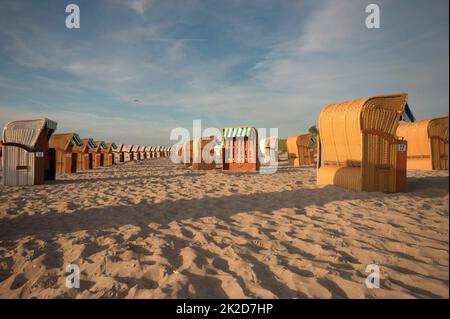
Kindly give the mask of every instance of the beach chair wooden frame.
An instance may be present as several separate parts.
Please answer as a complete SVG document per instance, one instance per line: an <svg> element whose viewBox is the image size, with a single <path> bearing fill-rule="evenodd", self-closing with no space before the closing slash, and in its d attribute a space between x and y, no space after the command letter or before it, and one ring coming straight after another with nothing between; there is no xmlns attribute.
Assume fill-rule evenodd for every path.
<svg viewBox="0 0 450 319"><path fill-rule="evenodd" d="M144 150L146 155L147 160L148 159L151 159L152 158L151 147L152 146L145 146Z"/></svg>
<svg viewBox="0 0 450 319"><path fill-rule="evenodd" d="M143 160L147 158L145 150L145 146L144 145L140 145L138 151L139 149L139 155L141 160Z"/></svg>
<svg viewBox="0 0 450 319"><path fill-rule="evenodd" d="M81 146L82 142L81 138L75 133L60 133L58 134L53 134L49 141L49 147L55 149L56 155L56 175L65 174L76 173L77 171L78 153L72 150L76 146Z"/></svg>
<svg viewBox="0 0 450 319"><path fill-rule="evenodd" d="M131 150L132 156L132 160L137 161L141 160L140 159L139 145L133 145Z"/></svg>
<svg viewBox="0 0 450 319"><path fill-rule="evenodd" d="M124 145L122 149L124 157L124 162L128 162L133 160L133 152L132 154L133 145Z"/></svg>
<svg viewBox="0 0 450 319"><path fill-rule="evenodd" d="M95 146L91 148L89 148L89 151L92 155L92 167L95 168L102 167L104 164L104 156L102 152L102 150L105 146L104 142L102 141L95 141Z"/></svg>
<svg viewBox="0 0 450 319"><path fill-rule="evenodd" d="M155 149L155 156L156 158L160 158L162 155L161 150L161 146L156 146Z"/></svg>
<svg viewBox="0 0 450 319"><path fill-rule="evenodd" d="M112 150L114 159L114 163L119 163L124 162L124 157L123 146L125 145L121 144L118 144L116 148Z"/></svg>
<svg viewBox="0 0 450 319"><path fill-rule="evenodd" d="M319 118L318 157L317 184L322 185L334 185L357 191L398 192L406 191L406 158L407 142L397 138L396 131L400 120L408 108L407 104L408 94L393 94L353 100L326 106L321 112Z"/></svg>
<svg viewBox="0 0 450 319"><path fill-rule="evenodd" d="M194 139L192 142L192 170L211 170L216 168L216 164L214 161L214 147L211 148L210 155L213 160L210 164L203 157L203 153L206 146L211 143L214 143L216 137L212 136L205 137Z"/></svg>
<svg viewBox="0 0 450 319"><path fill-rule="evenodd" d="M114 163L114 159L113 150L118 147L117 146L114 142L108 142L103 144L106 145L101 150L101 152L103 156L103 166L106 167L112 166Z"/></svg>
<svg viewBox="0 0 450 319"><path fill-rule="evenodd" d="M151 154L151 158L156 158L156 146L151 146L150 150Z"/></svg>
<svg viewBox="0 0 450 319"><path fill-rule="evenodd" d="M47 180L55 179L56 164L55 151L49 147L49 140L56 129L58 123L46 118L41 119L14 121L7 123L3 129L2 146L2 156L3 184L11 186L34 185L42 184Z"/></svg>
<svg viewBox="0 0 450 319"><path fill-rule="evenodd" d="M407 162L407 168L414 170L449 170L448 146L449 140L448 134L449 122L449 116L436 118L420 120L412 123L405 123L400 125L397 130L397 135L402 137L408 141Z"/></svg>
<svg viewBox="0 0 450 319"><path fill-rule="evenodd" d="M301 134L302 135L291 136L287 138L288 160L288 164L295 166L311 165L315 163L314 154L314 149L311 148L311 143L312 135L311 133Z"/></svg>
<svg viewBox="0 0 450 319"><path fill-rule="evenodd" d="M93 168L93 154L89 152L89 149L95 147L95 142L93 139L89 138L83 138L82 140L81 138L82 145L80 146L73 146L72 151L72 152L77 153L77 171L79 171L88 170Z"/></svg>
<svg viewBox="0 0 450 319"><path fill-rule="evenodd" d="M242 171L257 171L260 167L258 145L259 145L257 128L250 126L239 126L237 127L228 127L222 129L223 148L222 165L223 170Z"/></svg>

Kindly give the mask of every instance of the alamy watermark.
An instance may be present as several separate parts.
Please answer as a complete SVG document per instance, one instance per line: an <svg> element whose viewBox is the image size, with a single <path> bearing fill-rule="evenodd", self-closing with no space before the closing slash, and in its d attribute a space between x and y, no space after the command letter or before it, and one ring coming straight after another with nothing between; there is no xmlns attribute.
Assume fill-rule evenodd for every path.
<svg viewBox="0 0 450 319"><path fill-rule="evenodd" d="M365 272L370 274L366 277L365 282L365 284L367 288L372 289L376 289L380 288L380 269L378 265L374 264L368 264L366 268Z"/></svg>
<svg viewBox="0 0 450 319"><path fill-rule="evenodd" d="M369 14L366 18L365 24L368 29L378 29L381 27L381 23L380 8L377 4L370 4L366 6L366 13L370 13Z"/></svg>
<svg viewBox="0 0 450 319"><path fill-rule="evenodd" d="M65 12L70 14L66 16L65 25L68 29L79 29L80 27L80 9L78 5L74 4L70 4L66 6L65 11Z"/></svg>
<svg viewBox="0 0 450 319"><path fill-rule="evenodd" d="M368 4L365 9L365 11L369 15L366 17L365 24L368 29L379 29L381 26L381 17L380 6L377 4ZM68 14L65 21L65 26L69 29L80 29L80 9L77 4L71 3L66 6L65 11Z"/></svg>
<svg viewBox="0 0 450 319"><path fill-rule="evenodd" d="M66 286L67 288L71 289L76 288L74 289L79 289L80 287L80 268L75 264L70 264L66 266L65 271L65 272L69 274L66 276L66 282L65 280Z"/></svg>
<svg viewBox="0 0 450 319"><path fill-rule="evenodd" d="M217 128L210 127L203 130L201 124L201 120L193 120L192 134L187 128L179 127L173 129L170 134L170 141L177 141L172 147L172 151L170 157L173 163L190 163L194 164L205 163L227 164L232 163L242 164L247 163L254 164L257 162L262 165L262 169L259 170L261 174L271 174L276 172L278 168L278 128L269 128L239 127L228 128L230 134L223 135L223 131Z"/></svg>

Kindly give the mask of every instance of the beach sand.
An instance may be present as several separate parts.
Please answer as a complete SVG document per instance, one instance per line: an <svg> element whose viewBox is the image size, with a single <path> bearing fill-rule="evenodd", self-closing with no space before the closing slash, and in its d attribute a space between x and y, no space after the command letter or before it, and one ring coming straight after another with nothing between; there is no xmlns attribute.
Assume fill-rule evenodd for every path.
<svg viewBox="0 0 450 319"><path fill-rule="evenodd" d="M449 172L409 172L408 194L357 193L332 186L316 187L315 168L281 166L276 174L268 175L214 171L196 172L163 158L123 164L60 177L57 181L45 185L25 187L0 187L0 298L298 298L449 298ZM81 271L81 289L70 289L65 286L65 267L72 263L78 265ZM378 264L380 273L380 289L368 289L365 284L368 264Z"/></svg>

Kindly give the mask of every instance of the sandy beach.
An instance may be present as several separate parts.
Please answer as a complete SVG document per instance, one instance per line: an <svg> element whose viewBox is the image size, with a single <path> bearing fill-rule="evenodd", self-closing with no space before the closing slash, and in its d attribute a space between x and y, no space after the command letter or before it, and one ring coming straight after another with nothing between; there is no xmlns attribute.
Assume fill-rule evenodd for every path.
<svg viewBox="0 0 450 319"><path fill-rule="evenodd" d="M290 167L283 163L276 174L240 173L223 172L219 169L200 173L170 162L168 157L127 163L59 177L56 181L40 186L18 187L0 186L0 298L325 298L449 298L449 171L419 172L409 171L408 194L358 193L332 186L317 187L315 167ZM72 263L78 265L81 271L81 289L70 289L65 286L65 267ZM365 282L367 264L378 264L381 271L381 288L367 289Z"/></svg>

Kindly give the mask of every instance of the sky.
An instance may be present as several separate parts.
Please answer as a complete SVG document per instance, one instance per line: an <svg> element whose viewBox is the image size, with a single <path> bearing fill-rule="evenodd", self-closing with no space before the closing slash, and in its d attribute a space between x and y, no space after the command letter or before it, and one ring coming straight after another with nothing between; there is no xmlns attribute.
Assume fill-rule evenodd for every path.
<svg viewBox="0 0 450 319"><path fill-rule="evenodd" d="M12 120L47 117L58 122L58 132L77 132L80 136L126 144L171 145L170 131L178 126L192 130L192 120L202 120L202 128L241 125L253 125L259 128L278 128L280 137L304 133L311 126L316 124L321 109L327 104L381 94L404 92L409 93L409 104L417 119L449 115L449 1L445 0L338 0L280 0L179 0L101 0L43 1L2 0L0 4L0 127ZM381 29L366 29L366 5L376 3L380 6ZM67 29L65 8L71 2L80 7L80 29Z"/></svg>

